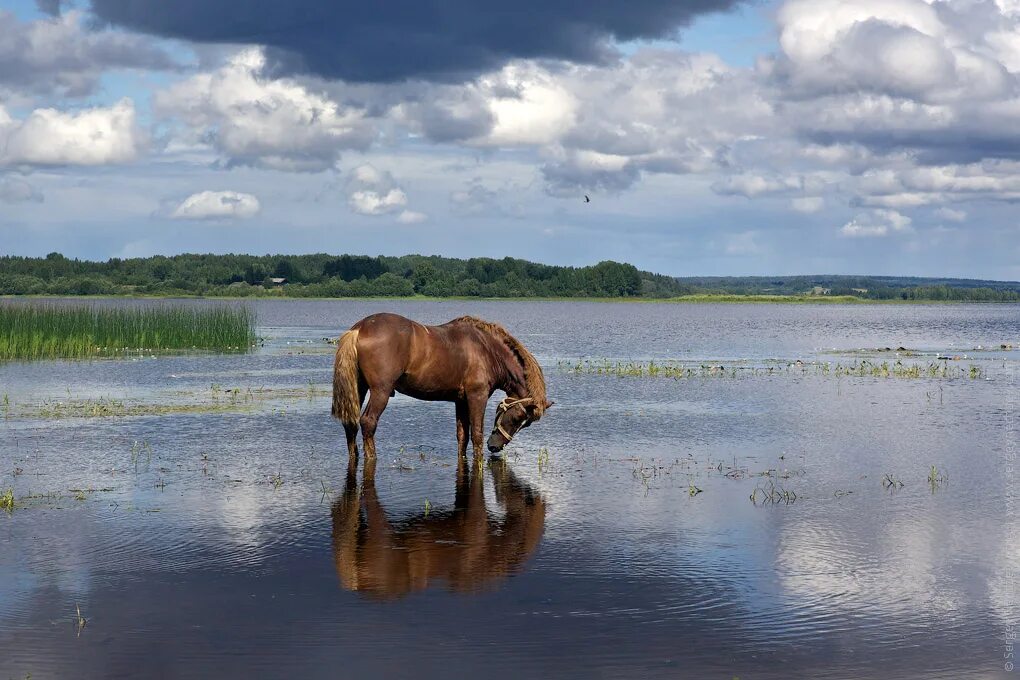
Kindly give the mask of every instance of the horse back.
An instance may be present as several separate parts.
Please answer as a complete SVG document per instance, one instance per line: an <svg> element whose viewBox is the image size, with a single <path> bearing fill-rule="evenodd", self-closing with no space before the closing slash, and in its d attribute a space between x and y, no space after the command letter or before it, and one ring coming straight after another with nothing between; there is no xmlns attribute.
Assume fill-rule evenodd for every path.
<svg viewBox="0 0 1020 680"><path fill-rule="evenodd" d="M451 394L460 392L466 384L487 381L489 371L484 339L476 328L462 324L447 324L436 326L426 326L396 314L382 313L366 317L351 327L358 330L359 365L369 384L391 382L401 391L420 398L448 398Z"/></svg>

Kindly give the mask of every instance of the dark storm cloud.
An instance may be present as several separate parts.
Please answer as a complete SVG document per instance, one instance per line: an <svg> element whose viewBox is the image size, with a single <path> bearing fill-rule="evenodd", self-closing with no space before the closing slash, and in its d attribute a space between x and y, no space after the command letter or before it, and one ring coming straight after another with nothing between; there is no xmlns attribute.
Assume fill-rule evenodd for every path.
<svg viewBox="0 0 1020 680"><path fill-rule="evenodd" d="M207 43L253 43L266 45L271 68L277 73L309 73L327 78L361 82L388 82L412 79L456 82L498 67L513 58L549 58L588 63L601 62L613 57L612 40L668 38L698 14L730 9L742 0L641 0L585 3L574 0L521 0L517 2L486 3L475 0L397 0L390 2L303 0L91 0L97 18L143 32Z"/></svg>

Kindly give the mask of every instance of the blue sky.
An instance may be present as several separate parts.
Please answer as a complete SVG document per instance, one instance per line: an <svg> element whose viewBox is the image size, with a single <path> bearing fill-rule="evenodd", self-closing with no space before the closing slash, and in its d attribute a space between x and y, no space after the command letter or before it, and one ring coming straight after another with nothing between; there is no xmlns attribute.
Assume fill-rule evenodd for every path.
<svg viewBox="0 0 1020 680"><path fill-rule="evenodd" d="M858 273L1020 279L1020 229L1012 207L1020 195L1020 86L1020 14L1006 3L840 0L757 2L640 2L625 13L577 14L556 5L536 3L541 25L492 20L502 6L466 2L453 18L393 22L356 3L268 3L267 15L250 19L242 42L216 1L161 25L142 3L107 0L65 5L59 17L40 12L34 2L14 0L0 14L0 69L0 253L37 256L57 249L70 256L99 259L185 252L344 252L374 254L433 253L461 257L510 255L551 263L583 265L610 258L675 275ZM393 38L363 46L356 43L364 31ZM359 27L346 42L329 37ZM293 22L293 11L315 20Z"/></svg>

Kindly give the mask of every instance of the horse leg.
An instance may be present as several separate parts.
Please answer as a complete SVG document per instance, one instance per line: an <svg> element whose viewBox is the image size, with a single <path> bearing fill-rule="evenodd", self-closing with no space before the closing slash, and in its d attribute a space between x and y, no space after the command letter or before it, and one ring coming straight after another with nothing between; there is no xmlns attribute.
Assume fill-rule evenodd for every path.
<svg viewBox="0 0 1020 680"><path fill-rule="evenodd" d="M473 448L473 452L476 459L480 459L483 455L484 437L484 424L485 408L489 397L483 392L477 392L468 395L468 407L471 437Z"/></svg>
<svg viewBox="0 0 1020 680"><path fill-rule="evenodd" d="M347 475L349 480L356 476L359 454L357 446L357 436L359 428L358 422L352 423L345 423L344 426L349 455ZM364 380L359 375L359 408L363 406L367 390Z"/></svg>
<svg viewBox="0 0 1020 680"><path fill-rule="evenodd" d="M469 410L467 402L463 400L458 400L456 404L457 435L458 451L458 458L464 458L466 454L470 425Z"/></svg>
<svg viewBox="0 0 1020 680"><path fill-rule="evenodd" d="M358 424L345 424L344 426L349 454L348 463L348 477L356 474L359 455L356 438L358 433Z"/></svg>
<svg viewBox="0 0 1020 680"><path fill-rule="evenodd" d="M376 461L375 457L368 457L367 452L363 470L363 487L369 487L374 488L375 478Z"/></svg>
<svg viewBox="0 0 1020 680"><path fill-rule="evenodd" d="M360 419L360 426L362 431L366 460L374 459L376 455L376 450L374 438L379 418L385 409L392 392L392 385L384 388L379 387L370 389L368 403Z"/></svg>

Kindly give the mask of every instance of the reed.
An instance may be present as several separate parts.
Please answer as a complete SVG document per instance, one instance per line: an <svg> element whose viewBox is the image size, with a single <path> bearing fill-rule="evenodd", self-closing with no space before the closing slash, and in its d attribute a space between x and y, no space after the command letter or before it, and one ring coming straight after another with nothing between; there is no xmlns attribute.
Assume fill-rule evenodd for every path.
<svg viewBox="0 0 1020 680"><path fill-rule="evenodd" d="M79 638L82 631L88 623L88 619L83 616L79 605L76 602L76 614L74 620L75 622L76 634Z"/></svg>
<svg viewBox="0 0 1020 680"><path fill-rule="evenodd" d="M961 378L978 379L985 376L980 366L971 365L967 367L952 365L943 361L932 361L925 363L894 361L877 362L864 359L847 362L775 362L768 365L754 365L702 363L685 363L677 360L627 361L604 359L583 359L576 361L558 361L558 367L567 373L589 375L602 375L622 377L686 379L699 378L732 378L811 375L845 377L957 379Z"/></svg>
<svg viewBox="0 0 1020 680"><path fill-rule="evenodd" d="M111 309L87 306L28 305L0 305L0 361L70 358L81 359L103 356L170 350L189 350L241 351L249 349L255 342L255 314L251 309L222 306L207 308L188 308L169 305L149 308Z"/></svg>

